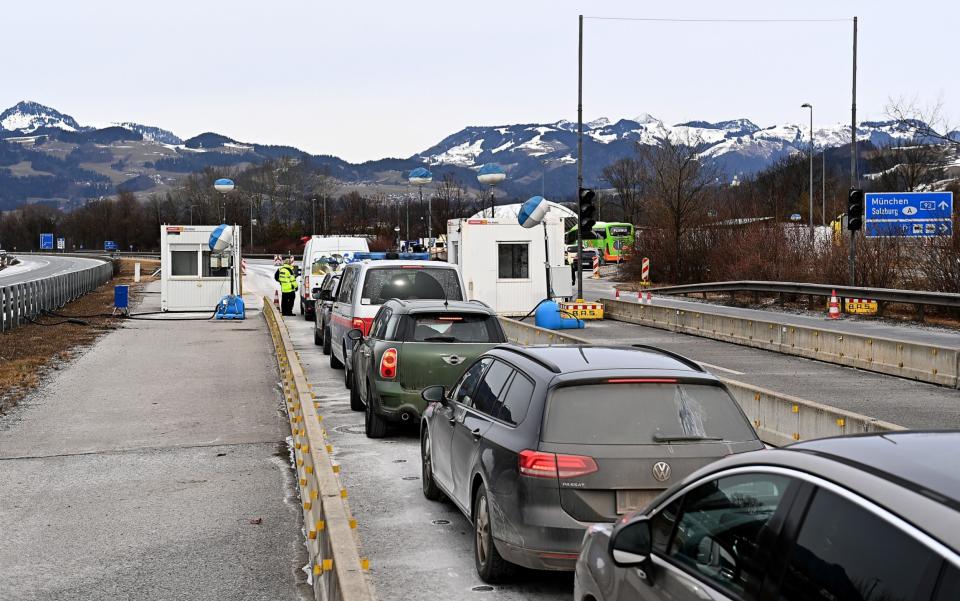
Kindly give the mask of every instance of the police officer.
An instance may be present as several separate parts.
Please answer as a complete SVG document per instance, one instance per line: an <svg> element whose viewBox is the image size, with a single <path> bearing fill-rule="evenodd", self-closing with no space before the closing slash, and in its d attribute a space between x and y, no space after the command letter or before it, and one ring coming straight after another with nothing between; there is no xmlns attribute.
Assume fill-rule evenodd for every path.
<svg viewBox="0 0 960 601"><path fill-rule="evenodd" d="M281 311L282 315L289 316L293 316L293 306L295 299L295 293L298 287L292 263L292 258L288 258L278 271L277 279L280 283L281 289Z"/></svg>

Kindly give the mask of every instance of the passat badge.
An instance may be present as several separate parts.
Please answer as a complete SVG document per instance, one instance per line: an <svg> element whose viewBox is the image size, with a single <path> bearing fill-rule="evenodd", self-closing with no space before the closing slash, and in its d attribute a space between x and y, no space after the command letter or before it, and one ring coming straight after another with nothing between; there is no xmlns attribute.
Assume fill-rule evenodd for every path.
<svg viewBox="0 0 960 601"><path fill-rule="evenodd" d="M670 478L672 470L669 464L660 460L654 464L652 469L653 477L660 482L665 482Z"/></svg>
<svg viewBox="0 0 960 601"><path fill-rule="evenodd" d="M461 356L453 355L449 355L447 356L443 356L441 357L444 361L450 365L455 366L460 364L464 362L466 358Z"/></svg>

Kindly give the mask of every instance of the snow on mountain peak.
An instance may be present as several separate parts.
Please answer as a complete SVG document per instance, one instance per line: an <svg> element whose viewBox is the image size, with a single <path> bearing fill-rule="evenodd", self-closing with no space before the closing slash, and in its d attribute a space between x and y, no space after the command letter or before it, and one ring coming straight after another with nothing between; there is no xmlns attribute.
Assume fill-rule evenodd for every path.
<svg viewBox="0 0 960 601"><path fill-rule="evenodd" d="M53 108L31 101L22 101L0 113L0 129L11 131L19 131L23 133L30 133L41 128L57 128L69 131L78 131L83 129L71 116L63 114Z"/></svg>
<svg viewBox="0 0 960 601"><path fill-rule="evenodd" d="M647 124L656 124L660 123L660 120L653 116L645 112L632 119L634 121L642 125Z"/></svg>

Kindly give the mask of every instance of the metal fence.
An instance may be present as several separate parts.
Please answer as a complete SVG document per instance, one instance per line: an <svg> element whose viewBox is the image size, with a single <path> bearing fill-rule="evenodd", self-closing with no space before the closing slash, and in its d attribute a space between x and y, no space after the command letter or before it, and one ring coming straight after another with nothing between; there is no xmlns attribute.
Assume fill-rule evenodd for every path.
<svg viewBox="0 0 960 601"><path fill-rule="evenodd" d="M109 281L113 275L113 266L109 261L72 272L0 287L0 332L11 330L30 321L44 311L56 309Z"/></svg>

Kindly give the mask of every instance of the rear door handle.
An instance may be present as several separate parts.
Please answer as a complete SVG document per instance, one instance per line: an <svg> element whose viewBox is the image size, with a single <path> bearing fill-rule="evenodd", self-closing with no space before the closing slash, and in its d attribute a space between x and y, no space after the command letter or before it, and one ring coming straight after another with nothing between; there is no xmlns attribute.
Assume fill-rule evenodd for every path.
<svg viewBox="0 0 960 601"><path fill-rule="evenodd" d="M475 440L479 440L482 437L481 430L478 428L471 430L471 433Z"/></svg>

